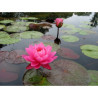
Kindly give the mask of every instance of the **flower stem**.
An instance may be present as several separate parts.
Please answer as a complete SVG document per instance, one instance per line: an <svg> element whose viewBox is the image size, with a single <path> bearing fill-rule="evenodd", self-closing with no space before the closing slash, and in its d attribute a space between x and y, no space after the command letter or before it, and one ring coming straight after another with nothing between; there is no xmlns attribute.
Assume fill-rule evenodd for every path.
<svg viewBox="0 0 98 98"><path fill-rule="evenodd" d="M57 33L57 37L58 39L59 31L59 27Z"/></svg>

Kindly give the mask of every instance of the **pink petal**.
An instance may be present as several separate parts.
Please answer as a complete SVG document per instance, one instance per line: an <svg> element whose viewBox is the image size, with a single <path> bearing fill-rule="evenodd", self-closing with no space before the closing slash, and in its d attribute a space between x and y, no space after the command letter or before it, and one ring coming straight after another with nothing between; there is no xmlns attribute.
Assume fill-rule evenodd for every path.
<svg viewBox="0 0 98 98"><path fill-rule="evenodd" d="M35 69L39 69L41 65L40 64L36 66L34 66Z"/></svg>
<svg viewBox="0 0 98 98"><path fill-rule="evenodd" d="M30 69L35 68L31 66L31 62L26 68L26 69Z"/></svg>
<svg viewBox="0 0 98 98"><path fill-rule="evenodd" d="M49 64L45 64L47 65L43 65L41 66L47 69L51 70L51 68Z"/></svg>

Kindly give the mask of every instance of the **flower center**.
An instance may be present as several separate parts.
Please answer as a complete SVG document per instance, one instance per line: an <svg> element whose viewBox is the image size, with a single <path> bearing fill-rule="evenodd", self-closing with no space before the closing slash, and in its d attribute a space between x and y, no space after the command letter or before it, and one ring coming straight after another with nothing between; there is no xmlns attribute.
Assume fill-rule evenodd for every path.
<svg viewBox="0 0 98 98"><path fill-rule="evenodd" d="M37 49L38 53L39 52L43 49L39 47Z"/></svg>

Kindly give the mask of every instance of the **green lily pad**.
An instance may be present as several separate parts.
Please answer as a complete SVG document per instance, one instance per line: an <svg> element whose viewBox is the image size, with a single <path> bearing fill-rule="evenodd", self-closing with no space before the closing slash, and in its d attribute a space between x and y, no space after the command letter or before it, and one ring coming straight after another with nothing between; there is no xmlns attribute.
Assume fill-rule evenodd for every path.
<svg viewBox="0 0 98 98"><path fill-rule="evenodd" d="M28 38L26 39L31 38L39 38L43 36L44 35L40 32L36 31L25 31L27 32L23 32L20 34L21 38Z"/></svg>
<svg viewBox="0 0 98 98"><path fill-rule="evenodd" d="M20 41L20 39L10 38L4 38L0 39L0 44L12 44L16 43Z"/></svg>
<svg viewBox="0 0 98 98"><path fill-rule="evenodd" d="M52 46L52 51L57 51L60 47L61 46L54 43L48 42L44 42L45 47L46 46L48 45Z"/></svg>
<svg viewBox="0 0 98 98"><path fill-rule="evenodd" d="M37 23L33 22L25 22L19 21L21 22L14 22L11 24L18 26L30 26L28 25L32 23L35 24Z"/></svg>
<svg viewBox="0 0 98 98"><path fill-rule="evenodd" d="M80 25L80 27L86 28L90 28L92 26L88 25Z"/></svg>
<svg viewBox="0 0 98 98"><path fill-rule="evenodd" d="M64 27L71 29L75 28L75 26L71 24L63 24L63 28Z"/></svg>
<svg viewBox="0 0 98 98"><path fill-rule="evenodd" d="M4 20L0 21L1 24L8 24L14 22L13 20Z"/></svg>
<svg viewBox="0 0 98 98"><path fill-rule="evenodd" d="M20 37L20 33L12 33L14 34L10 34L11 39L12 38L19 39Z"/></svg>
<svg viewBox="0 0 98 98"><path fill-rule="evenodd" d="M75 36L70 35L66 35L61 37L64 41L69 42L75 42L79 41L79 38Z"/></svg>
<svg viewBox="0 0 98 98"><path fill-rule="evenodd" d="M37 20L39 18L33 17L20 17L20 19L25 20Z"/></svg>
<svg viewBox="0 0 98 98"><path fill-rule="evenodd" d="M84 35L92 34L96 33L96 32L88 30L81 30L79 33L79 34Z"/></svg>
<svg viewBox="0 0 98 98"><path fill-rule="evenodd" d="M0 39L6 38L10 38L9 34L3 31L0 31Z"/></svg>
<svg viewBox="0 0 98 98"><path fill-rule="evenodd" d="M19 26L14 25L10 26L7 26L4 30L7 32L21 32L25 31L29 29L29 27L23 26Z"/></svg>
<svg viewBox="0 0 98 98"><path fill-rule="evenodd" d="M49 65L52 67L52 70L50 70L44 69L44 73L49 72L50 72L50 76L48 77L47 78L48 81L53 85L58 86L56 85L61 86L61 85L63 86L67 85L71 86L72 84L72 86L76 85L80 86L78 85L88 85L90 81L90 79L87 71L84 67L79 64L75 62L70 60L66 60L62 59L63 60L59 60L55 61Z"/></svg>
<svg viewBox="0 0 98 98"><path fill-rule="evenodd" d="M94 70L88 70L88 73L91 79L91 82L88 84L91 86L97 86L98 84L98 71Z"/></svg>
<svg viewBox="0 0 98 98"><path fill-rule="evenodd" d="M94 45L92 45L86 44L88 45L84 45L80 46L80 49L82 49L82 53L87 56L95 59L98 59L98 46Z"/></svg>
<svg viewBox="0 0 98 98"><path fill-rule="evenodd" d="M24 85L28 85L41 86L46 86L51 85L47 80L47 79L38 73L38 75L35 69L31 69L27 71L26 71L23 77L23 83Z"/></svg>
<svg viewBox="0 0 98 98"><path fill-rule="evenodd" d="M5 25L0 25L0 30L6 27L5 26Z"/></svg>

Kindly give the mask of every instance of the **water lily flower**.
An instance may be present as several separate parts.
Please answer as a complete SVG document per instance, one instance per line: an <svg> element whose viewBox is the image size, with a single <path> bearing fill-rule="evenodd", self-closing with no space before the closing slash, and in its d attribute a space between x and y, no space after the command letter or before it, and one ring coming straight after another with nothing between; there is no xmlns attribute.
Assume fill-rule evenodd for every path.
<svg viewBox="0 0 98 98"><path fill-rule="evenodd" d="M46 46L43 46L45 45L41 42L40 44L36 44L33 46L34 45L29 45L29 48L26 48L26 50L28 54L29 55L22 55L22 57L27 61L31 63L25 68L28 69L33 69L31 68L39 69L40 67L41 66L45 68L50 70L51 68L49 64L50 63L56 59L58 57L54 55L57 53L55 52L51 52L52 48L50 45Z"/></svg>
<svg viewBox="0 0 98 98"><path fill-rule="evenodd" d="M63 19L61 18L56 18L55 22L57 27L59 28L62 27L63 23Z"/></svg>

